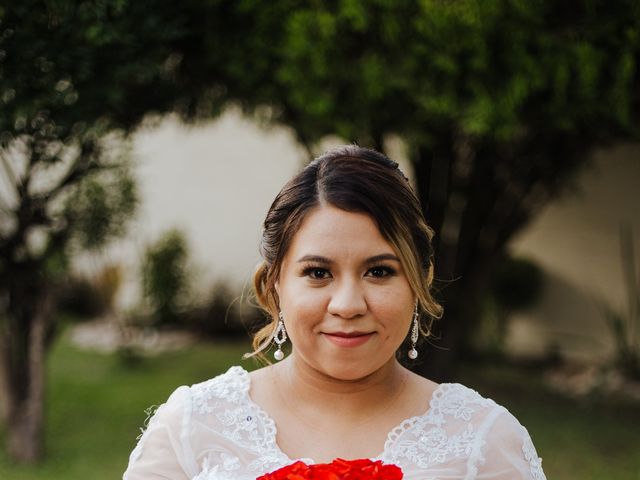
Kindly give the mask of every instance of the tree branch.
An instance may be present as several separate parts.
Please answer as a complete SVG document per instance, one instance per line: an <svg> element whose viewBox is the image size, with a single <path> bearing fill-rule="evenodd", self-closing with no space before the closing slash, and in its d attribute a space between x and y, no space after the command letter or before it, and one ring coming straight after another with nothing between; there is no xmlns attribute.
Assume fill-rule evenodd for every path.
<svg viewBox="0 0 640 480"><path fill-rule="evenodd" d="M106 166L96 161L92 158L95 154L95 145L91 144L85 144L81 147L81 151L76 159L70 167L66 174L57 185L52 188L49 192L41 196L43 201L47 202L51 201L68 187L75 184L88 175L93 172L106 169Z"/></svg>
<svg viewBox="0 0 640 480"><path fill-rule="evenodd" d="M13 211L7 202L0 195L0 212L8 216L12 216L13 215Z"/></svg>
<svg viewBox="0 0 640 480"><path fill-rule="evenodd" d="M13 191L14 195L18 198L20 194L18 183L18 178L4 153L0 153L0 159L4 168L5 176L7 180L7 184Z"/></svg>

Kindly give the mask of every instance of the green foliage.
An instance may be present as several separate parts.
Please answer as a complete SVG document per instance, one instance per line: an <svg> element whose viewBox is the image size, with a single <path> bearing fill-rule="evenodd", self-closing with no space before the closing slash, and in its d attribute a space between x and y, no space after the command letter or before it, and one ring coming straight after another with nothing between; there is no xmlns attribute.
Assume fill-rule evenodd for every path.
<svg viewBox="0 0 640 480"><path fill-rule="evenodd" d="M544 284L542 272L538 266L532 261L522 258L505 257L499 262L491 276L490 285L481 303L482 313L472 344L486 355L501 357L505 356L505 345L510 317L513 313L531 308L540 298Z"/></svg>
<svg viewBox="0 0 640 480"><path fill-rule="evenodd" d="M116 172L110 171L104 172L100 177L94 176L84 180L66 202L65 216L70 219L70 227L80 247L87 250L96 250L103 246L111 240L122 236L126 230L127 223L134 213L138 202L136 185L128 170L120 167Z"/></svg>
<svg viewBox="0 0 640 480"><path fill-rule="evenodd" d="M8 4L3 15L0 48L4 52L0 66L0 89L6 99L0 124L0 132L30 133L34 118L46 113L51 122L51 129L60 139L114 126L130 127L152 108L163 108L162 103L175 104L175 96L166 97L171 70L166 62L172 51L171 42L185 35L184 17L173 3L158 1L143 5L138 2L115 0L73 2L61 0L54 2L30 1ZM137 96L151 86L157 87Z"/></svg>
<svg viewBox="0 0 640 480"><path fill-rule="evenodd" d="M212 289L209 295L202 304L185 312L183 325L199 334L213 339L228 338L247 338L249 332L254 331L265 322L264 315L260 309L242 300L236 296L227 284L218 282Z"/></svg>
<svg viewBox="0 0 640 480"><path fill-rule="evenodd" d="M347 139L370 139L373 135L394 132L422 144L443 128L454 127L468 135L505 142L534 131L591 132L600 139L629 134L637 138L638 77L639 27L637 3L627 0L604 4L586 1L571 5L550 1L533 2L490 0L423 1L356 1L330 2L294 6L287 11L276 10L289 2L271 2L269 7L257 4L241 13L251 20L262 14L254 37L270 38L261 58L272 62L274 74L265 85L265 71L249 69L253 57L247 57L245 72L254 71L242 83L254 82L251 89L237 92L244 100L275 104L279 119L292 126L302 139L315 140L326 134L338 134Z"/></svg>
<svg viewBox="0 0 640 480"><path fill-rule="evenodd" d="M533 262L529 260L521 258L514 258L508 257L499 265L493 275L492 290L492 295L499 306L503 309L510 311L525 309L531 307L539 299L542 292L543 282L542 273L537 265Z"/></svg>
<svg viewBox="0 0 640 480"><path fill-rule="evenodd" d="M57 306L60 314L78 320L84 320L97 317L105 313L107 309L105 302L99 291L96 287L88 278L77 276L73 276L66 280L59 291L57 298Z"/></svg>
<svg viewBox="0 0 640 480"><path fill-rule="evenodd" d="M57 306L60 314L68 316L76 320L90 320L113 311L115 298L122 282L122 268L115 264L106 266L100 271L91 277L82 275L68 275L61 281L57 297Z"/></svg>
<svg viewBox="0 0 640 480"><path fill-rule="evenodd" d="M159 324L174 324L178 322L183 300L189 289L189 279L187 266L188 254L188 249L185 237L178 230L171 230L163 235L156 243L148 247L144 255L142 266L142 278L144 295L152 307L154 312L155 322Z"/></svg>

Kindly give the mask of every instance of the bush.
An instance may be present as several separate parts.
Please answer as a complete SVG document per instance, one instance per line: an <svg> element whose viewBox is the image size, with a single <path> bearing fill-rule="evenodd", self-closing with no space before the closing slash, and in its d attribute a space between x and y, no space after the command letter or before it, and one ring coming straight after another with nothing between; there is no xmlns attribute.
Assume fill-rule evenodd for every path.
<svg viewBox="0 0 640 480"><path fill-rule="evenodd" d="M519 258L512 258L508 257L499 265L494 274L492 284L491 293L499 307L506 311L512 311L525 309L531 306L539 299L542 289L542 274L538 266L530 260Z"/></svg>
<svg viewBox="0 0 640 480"><path fill-rule="evenodd" d="M183 310L184 300L189 291L189 277L187 271L188 249L186 240L183 234L177 230L169 230L157 242L146 249L143 260L141 274L145 299L152 308L155 325L170 325L180 323L179 314Z"/></svg>
<svg viewBox="0 0 640 480"><path fill-rule="evenodd" d="M264 316L259 309L236 297L224 283L218 283L212 290L208 300L201 306L193 310L186 316L185 325L197 332L211 338L244 338L258 326L264 322Z"/></svg>
<svg viewBox="0 0 640 480"><path fill-rule="evenodd" d="M509 318L512 313L529 308L537 302L542 292L543 282L543 276L539 267L528 259L505 257L498 265L493 273L488 294L483 300L484 311L479 335L481 348L486 353L496 355L500 357L504 355L504 350Z"/></svg>
<svg viewBox="0 0 640 480"><path fill-rule="evenodd" d="M84 320L99 316L106 312L102 297L95 287L87 278L81 277L70 277L62 284L57 297L59 312L74 319Z"/></svg>

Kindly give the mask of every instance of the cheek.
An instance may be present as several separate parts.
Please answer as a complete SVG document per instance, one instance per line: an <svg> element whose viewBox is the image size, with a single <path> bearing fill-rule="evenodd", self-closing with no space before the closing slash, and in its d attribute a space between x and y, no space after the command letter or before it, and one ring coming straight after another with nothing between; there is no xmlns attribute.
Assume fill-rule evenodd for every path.
<svg viewBox="0 0 640 480"><path fill-rule="evenodd" d="M379 292L370 303L370 307L372 311L380 321L385 329L384 334L386 338L404 336L409 327L413 313L413 296L410 290L389 289L387 292Z"/></svg>
<svg viewBox="0 0 640 480"><path fill-rule="evenodd" d="M325 310L328 303L328 296L324 294L320 289L311 289L299 282L289 282L281 289L280 302L280 307L285 316L285 323L292 328L296 328L302 325L312 324L322 319Z"/></svg>

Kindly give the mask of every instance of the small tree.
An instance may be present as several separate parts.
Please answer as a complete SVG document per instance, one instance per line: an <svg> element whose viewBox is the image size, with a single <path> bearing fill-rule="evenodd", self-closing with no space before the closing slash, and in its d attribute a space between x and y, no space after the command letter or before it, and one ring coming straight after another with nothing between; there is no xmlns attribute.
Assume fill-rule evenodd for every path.
<svg viewBox="0 0 640 480"><path fill-rule="evenodd" d="M153 310L154 323L160 325L178 323L181 310L181 302L188 292L189 282L187 265L188 255L188 249L186 240L182 233L176 230L167 231L155 244L148 247L144 255L141 274L144 294Z"/></svg>
<svg viewBox="0 0 640 480"><path fill-rule="evenodd" d="M179 85L174 74L182 57L180 49L190 36L184 16L175 2L157 1L153 4L115 0L78 2L25 0L0 5L0 174L4 183L0 195L0 397L9 455L17 461L33 462L41 458L45 383L45 354L56 332L55 298L59 280L65 271L69 255L76 248L95 249L122 233L135 205L135 187L127 169L126 137L149 112L177 111L192 117L197 109L194 99L203 97L202 87Z"/></svg>
<svg viewBox="0 0 640 480"><path fill-rule="evenodd" d="M543 277L540 268L529 259L506 257L498 263L492 275L490 287L484 300L485 310L480 329L488 335L486 339L489 353L503 355L504 351L509 319L513 313L532 307L540 298L543 285Z"/></svg>

